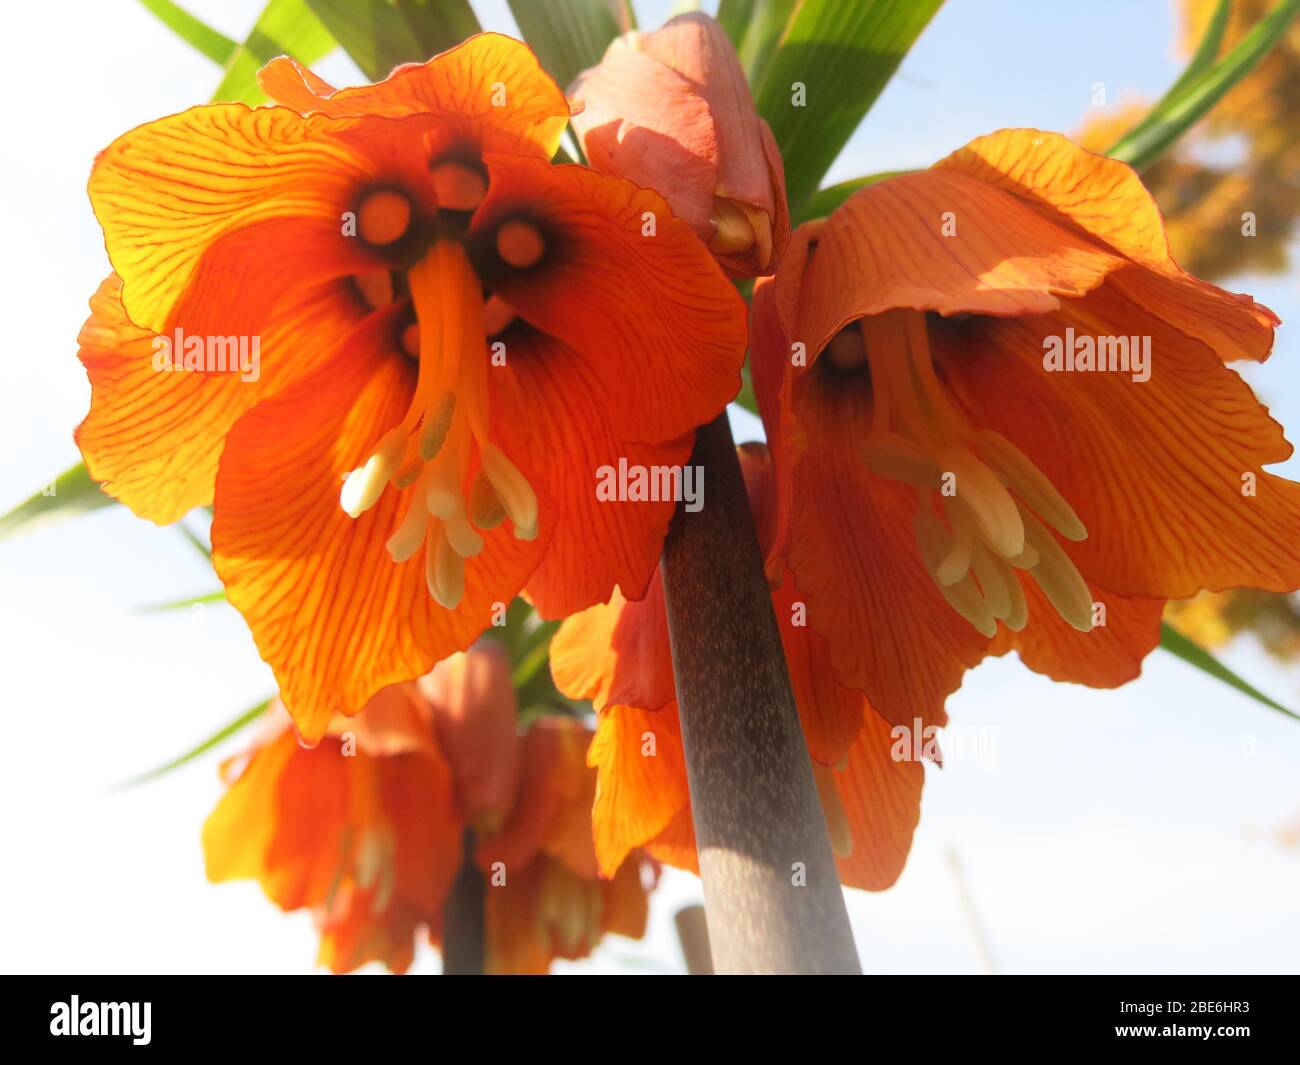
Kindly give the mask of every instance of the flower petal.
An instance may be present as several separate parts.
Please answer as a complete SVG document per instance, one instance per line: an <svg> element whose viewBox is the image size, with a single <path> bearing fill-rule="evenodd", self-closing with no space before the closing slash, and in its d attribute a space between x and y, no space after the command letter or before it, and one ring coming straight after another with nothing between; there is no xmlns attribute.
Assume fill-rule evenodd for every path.
<svg viewBox="0 0 1300 1065"><path fill-rule="evenodd" d="M671 495L657 490L658 499L634 499L629 479L627 498L611 498L600 492L601 486L622 487L619 471L625 468L649 487L678 483L666 472L687 462L693 442L689 436L661 444L633 443L624 435L609 388L589 361L562 343L524 326L505 333L505 365L491 367L492 437L521 470L542 499L541 522L554 525L548 551L527 584L528 595L543 617L562 617L608 599L617 585L631 598L644 595L661 553L662 543L677 503Z"/></svg>
<svg viewBox="0 0 1300 1065"><path fill-rule="evenodd" d="M120 299L121 281L114 275L105 280L90 301L91 315L81 330L79 354L92 384L91 410L75 433L92 478L102 483L104 490L139 515L162 524L177 520L194 507L211 503L218 462L227 435L236 420L257 402L316 366L356 320L358 304L340 287L323 285L280 309L274 328L260 339L257 379L246 380L240 372L214 373L157 370L154 366L154 336L128 320Z"/></svg>
<svg viewBox="0 0 1300 1065"><path fill-rule="evenodd" d="M935 168L965 174L1010 193L1055 222L1083 230L1143 268L1116 279L1116 286L1138 304L1151 308L1174 328L1204 342L1226 360L1242 358L1263 360L1271 349L1277 316L1248 297L1232 294L1182 271L1172 258L1159 209L1134 170L1125 164L1080 148L1060 134L1030 129L1008 129L978 138L937 164Z"/></svg>
<svg viewBox="0 0 1300 1065"><path fill-rule="evenodd" d="M1127 264L1121 256L1062 224L1053 221L1005 191L953 171L936 169L902 175L862 188L834 212L817 237L816 249L802 276L796 273L800 260L788 255L777 274L779 288L797 289L799 302L790 337L806 345L810 363L837 331L854 319L900 308L935 311L945 315L967 312L1002 316L1049 312L1059 306L1060 298L1081 296L1097 287L1109 273Z"/></svg>
<svg viewBox="0 0 1300 1065"><path fill-rule="evenodd" d="M1000 432L1034 460L1079 515L1090 535L1067 550L1085 578L1119 595L1152 598L1185 598L1201 590L1245 586L1285 592L1300 586L1300 557L1294 549L1295 531L1300 525L1300 485L1264 471L1264 466L1285 460L1293 449L1246 384L1202 343L1184 336L1109 286L1085 300L1067 304L1058 315L999 321L974 320L939 331L942 366L977 423ZM1044 368L1045 337L1062 337L1069 326L1080 336L1151 337L1148 381L1135 381L1129 372L1047 372Z"/></svg>
<svg viewBox="0 0 1300 1065"><path fill-rule="evenodd" d="M891 725L876 713L868 713L861 733L849 751L844 771L834 771L834 778L853 841L851 854L837 861L844 886L880 891L894 884L903 869L919 819L924 770L919 761L895 761L891 756Z"/></svg>
<svg viewBox="0 0 1300 1065"><path fill-rule="evenodd" d="M745 304L702 243L656 193L576 165L552 167L529 159L488 158L491 188L472 223L472 235L482 248L475 259L481 275L527 322L579 352L603 386L611 414L623 438L657 443L678 438L714 417L738 391L746 341ZM512 270L492 258L497 228L514 217L534 221L548 244L543 259L531 270ZM652 223L655 235L642 235Z"/></svg>
<svg viewBox="0 0 1300 1065"><path fill-rule="evenodd" d="M273 60L258 73L259 83L270 98L303 114L317 112L336 117L373 115L391 118L418 115L456 124L473 137L483 151L504 151L549 159L555 155L570 112L563 93L523 42L495 33L481 33L421 64L402 64L381 82L336 90L288 56Z"/></svg>
<svg viewBox="0 0 1300 1065"><path fill-rule="evenodd" d="M598 783L591 815L600 870L605 877L613 876L632 850L654 842L684 810L689 817L689 795L676 702L654 712L629 706L610 706L601 712L587 762L598 770Z"/></svg>
<svg viewBox="0 0 1300 1065"><path fill-rule="evenodd" d="M465 591L458 609L447 612L427 593L423 548L404 563L394 563L386 548L409 495L387 490L373 508L354 520L345 515L338 501L342 477L364 462L377 440L404 416L413 388L412 364L396 350L397 313L373 314L334 360L310 377L245 414L231 433L217 478L213 540L213 560L231 601L248 622L261 653L275 671L285 702L305 743L318 741L335 713L355 714L379 688L427 673L436 661L467 646L490 623L495 604L510 603L536 565L546 541L519 542L503 526L484 534L484 551L465 564Z"/></svg>

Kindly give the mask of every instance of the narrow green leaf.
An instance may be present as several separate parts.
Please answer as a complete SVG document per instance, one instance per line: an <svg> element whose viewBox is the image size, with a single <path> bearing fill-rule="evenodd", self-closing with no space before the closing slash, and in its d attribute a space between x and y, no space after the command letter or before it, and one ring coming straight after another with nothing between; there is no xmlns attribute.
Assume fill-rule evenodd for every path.
<svg viewBox="0 0 1300 1065"><path fill-rule="evenodd" d="M116 504L115 500L104 494L97 484L91 480L84 464L78 464L63 473L12 510L0 517L0 540L97 509Z"/></svg>
<svg viewBox="0 0 1300 1065"><path fill-rule="evenodd" d="M1189 80L1182 77L1145 118L1110 148L1108 154L1138 169L1148 166L1212 109L1217 102L1254 68L1281 38L1291 21L1300 10L1300 0L1281 0L1227 55Z"/></svg>
<svg viewBox="0 0 1300 1065"><path fill-rule="evenodd" d="M805 0L796 7L755 95L758 109L771 126L783 155L790 207L795 215L799 214L902 60L940 6L943 0L878 0L872 3L849 3L842 0Z"/></svg>
<svg viewBox="0 0 1300 1065"><path fill-rule="evenodd" d="M1296 720L1300 720L1300 715L1268 697L1221 663L1207 651L1167 623L1162 623L1160 646L1194 667L1247 695L1266 706Z"/></svg>
<svg viewBox="0 0 1300 1065"><path fill-rule="evenodd" d="M568 87L580 71L599 63L609 43L624 30L620 19L626 13L626 6L615 0L507 0L524 39L533 49L544 67L563 89Z"/></svg>
<svg viewBox="0 0 1300 1065"><path fill-rule="evenodd" d="M256 82L256 71L271 59L281 55L289 55L304 64L314 63L334 48L335 40L327 28L312 13L305 0L269 0L247 38L229 59L224 76L212 98L213 102L241 102L251 106L267 99Z"/></svg>
<svg viewBox="0 0 1300 1065"><path fill-rule="evenodd" d="M396 6L420 46L421 58L427 58L451 48L480 31L480 24L468 0L396 0Z"/></svg>
<svg viewBox="0 0 1300 1065"><path fill-rule="evenodd" d="M853 194L860 189L909 171L888 171L859 177L820 189L807 201L801 213L795 220L796 224L812 219L825 217L831 213Z"/></svg>
<svg viewBox="0 0 1300 1065"><path fill-rule="evenodd" d="M752 86L761 84L794 13L798 5L797 0L757 0L753 7L752 15L737 46L738 55Z"/></svg>
<svg viewBox="0 0 1300 1065"><path fill-rule="evenodd" d="M183 40L218 64L224 65L239 46L236 42L195 17L170 0L138 0L141 4Z"/></svg>
<svg viewBox="0 0 1300 1065"><path fill-rule="evenodd" d="M370 80L375 81L383 79L399 64L427 59L414 31L397 7L386 0L305 0L307 5Z"/></svg>
<svg viewBox="0 0 1300 1065"><path fill-rule="evenodd" d="M1219 3L1196 50L1183 72L1166 95L1172 95L1182 90L1216 61L1223 44L1229 22L1233 0L1219 0Z"/></svg>
<svg viewBox="0 0 1300 1065"><path fill-rule="evenodd" d="M186 609L198 605L222 603L227 600L223 589L216 591L182 599L147 605L138 609L142 613L158 613L169 612Z"/></svg>
<svg viewBox="0 0 1300 1065"><path fill-rule="evenodd" d="M158 778L184 765L215 747L258 719L270 705L271 700L268 699L246 711L191 749L164 764L121 782L114 786L113 790L124 790Z"/></svg>
<svg viewBox="0 0 1300 1065"><path fill-rule="evenodd" d="M715 17L738 51L743 41L757 5L764 0L720 0Z"/></svg>

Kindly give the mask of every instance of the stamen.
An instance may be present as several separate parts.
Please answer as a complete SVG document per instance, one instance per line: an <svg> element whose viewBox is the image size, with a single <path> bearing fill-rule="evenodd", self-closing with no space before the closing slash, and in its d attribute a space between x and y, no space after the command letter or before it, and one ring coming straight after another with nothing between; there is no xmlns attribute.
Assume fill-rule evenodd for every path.
<svg viewBox="0 0 1300 1065"><path fill-rule="evenodd" d="M943 500L945 513L952 529L952 541L948 553L936 568L935 577L940 584L946 586L955 584L965 577L971 566L974 538L973 528L965 508L953 502L950 497Z"/></svg>
<svg viewBox="0 0 1300 1065"><path fill-rule="evenodd" d="M1087 530L1072 508L1042 471L1022 452L999 433L985 430L977 434L976 441L981 454L993 469L1028 505L1066 538L1072 541L1081 541L1087 538Z"/></svg>
<svg viewBox="0 0 1300 1065"><path fill-rule="evenodd" d="M1082 632L1089 632L1092 627L1092 595L1086 583L1064 550L1046 528L1031 515L1024 513L1026 536L1040 554L1039 562L1029 571L1051 604L1068 624Z"/></svg>
<svg viewBox="0 0 1300 1065"><path fill-rule="evenodd" d="M480 450L483 470L513 526L516 539L532 541L538 533L538 505L536 496L528 481L508 457L494 444L489 444Z"/></svg>
<svg viewBox="0 0 1300 1065"><path fill-rule="evenodd" d="M426 583L431 594L438 603L448 610L453 610L458 606L463 594L464 576L464 558L454 550L444 534L441 522L433 521L430 526L426 543Z"/></svg>
<svg viewBox="0 0 1300 1065"><path fill-rule="evenodd" d="M518 269L529 269L540 260L545 251L545 243L537 227L530 222L518 218L504 222L497 231L496 244L498 253L505 262Z"/></svg>
<svg viewBox="0 0 1300 1065"><path fill-rule="evenodd" d="M413 556L424 542L430 515L425 503L422 490L418 487L410 495L407 511L400 525L387 542L386 547L395 562L399 563L404 562Z"/></svg>
<svg viewBox="0 0 1300 1065"><path fill-rule="evenodd" d="M996 632L996 622L969 573L961 580L951 585L943 585L937 578L938 568L950 551L949 536L929 509L926 503L917 510L914 520L914 533L923 562L945 600L966 620L983 635L991 638Z"/></svg>
<svg viewBox="0 0 1300 1065"><path fill-rule="evenodd" d="M993 472L970 452L959 448L944 448L937 457L941 467L956 476L956 498L967 510L985 541L1000 555L1009 558L1019 555L1024 549L1024 530L1016 504Z"/></svg>
<svg viewBox="0 0 1300 1065"><path fill-rule="evenodd" d="M345 480L340 493L340 503L344 511L354 519L372 507L380 496L386 483L391 477L402 457L405 438L397 428L386 433L364 465L350 472Z"/></svg>
<svg viewBox="0 0 1300 1065"><path fill-rule="evenodd" d="M470 211L477 207L486 193L487 183L483 174L470 166L456 162L444 162L433 167L431 172L438 208L460 211Z"/></svg>
<svg viewBox="0 0 1300 1065"><path fill-rule="evenodd" d="M411 218L411 204L407 197L395 191L384 189L373 191L365 196L357 210L358 231L363 240L372 245L383 246L395 242L405 234Z"/></svg>
<svg viewBox="0 0 1300 1065"><path fill-rule="evenodd" d="M814 761L813 766L815 780L833 851L839 857L846 858L852 855L853 848L853 839L850 824L834 778L835 770Z"/></svg>
<svg viewBox="0 0 1300 1065"><path fill-rule="evenodd" d="M463 509L458 509L443 521L443 532L449 544L462 558L470 558L479 554L484 546L483 538L471 527Z"/></svg>
<svg viewBox="0 0 1300 1065"><path fill-rule="evenodd" d="M971 569L978 583L988 609L994 618L1004 619L1011 613L1013 596L1010 585L1019 583L1008 563L990 552L981 542L977 541L973 544L971 558Z"/></svg>
<svg viewBox="0 0 1300 1065"><path fill-rule="evenodd" d="M455 411L456 395L447 390L435 402L425 416L420 436L419 451L421 458L427 461L432 460L441 450L450 429Z"/></svg>
<svg viewBox="0 0 1300 1065"><path fill-rule="evenodd" d="M505 520L506 514L500 500L483 470L479 470L471 486L470 519L474 525L481 529L490 530L498 526Z"/></svg>
<svg viewBox="0 0 1300 1065"><path fill-rule="evenodd" d="M861 454L868 468L883 477L908 483L920 488L935 490L939 489L941 470L932 455L901 437L889 433L873 434L861 448Z"/></svg>

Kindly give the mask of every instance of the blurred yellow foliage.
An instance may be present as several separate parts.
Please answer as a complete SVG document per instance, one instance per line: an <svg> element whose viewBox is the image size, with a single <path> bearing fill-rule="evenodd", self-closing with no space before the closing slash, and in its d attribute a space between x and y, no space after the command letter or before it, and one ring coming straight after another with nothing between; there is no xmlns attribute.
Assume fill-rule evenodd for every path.
<svg viewBox="0 0 1300 1065"><path fill-rule="evenodd" d="M1162 209L1175 259L1194 274L1213 281L1248 272L1280 273L1286 271L1300 213L1300 18L1271 52L1214 108L1203 123L1170 152L1142 172L1143 179ZM1294 598L1243 588L1170 603L1165 617L1183 633L1208 649L1220 646L1240 632L1249 631L1278 659L1300 658L1300 612ZM1076 138L1083 146L1102 153L1141 118L1149 105L1133 101L1090 120ZM1190 57L1206 30L1218 0L1179 0L1179 51ZM1271 8L1275 0L1234 0L1221 54L1234 46ZM1246 212L1253 214L1255 236L1245 236Z"/></svg>

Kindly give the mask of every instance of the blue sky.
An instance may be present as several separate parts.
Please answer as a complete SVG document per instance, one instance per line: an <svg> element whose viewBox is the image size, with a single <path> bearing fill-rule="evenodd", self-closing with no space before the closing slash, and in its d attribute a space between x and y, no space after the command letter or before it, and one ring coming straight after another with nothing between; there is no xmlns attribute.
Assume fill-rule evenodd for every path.
<svg viewBox="0 0 1300 1065"><path fill-rule="evenodd" d="M1053 684L1007 659L982 665L949 704L956 733L984 738L986 756L928 772L921 825L908 868L896 888L877 896L850 892L850 910L868 972L976 972L977 963L943 855L959 853L1000 969L1019 972L1289 971L1300 956L1300 856L1276 849L1266 831L1300 809L1300 728L1157 653L1139 682L1112 694ZM153 616L138 607L214 588L210 567L174 531L157 529L117 508L0 547L0 681L8 754L0 782L9 870L1 932L5 968L60 971L173 970L300 971L315 957L309 921L278 914L252 885L206 885L197 830L220 791L211 759L145 788L113 793L110 784L172 756L269 693L273 685L239 618L225 606ZM83 188L93 154L128 127L206 99L219 73L128 0L70 4L23 5L10 14L15 40L60 41L56 61L34 49L13 50L0 71L9 110L3 182L9 252L0 264L8 311L7 387L0 391L0 510L77 459L70 432L87 407L88 390L74 350L86 300L108 268ZM1170 8L1162 1L1022 4L953 0L935 20L832 171L831 179L928 163L980 133L1015 124L1071 131L1085 118L1096 82L1106 83L1108 103L1157 94L1177 75ZM669 971L680 966L670 929L673 908L700 895L692 877L671 875L656 902L651 933L644 942L613 941L577 971ZM1274 358L1247 376L1285 424L1300 425L1300 332L1284 326ZM1300 704L1300 683L1245 642L1228 651L1228 662L1284 701ZM252 0L191 0L190 8L233 36L242 36L260 5ZM1235 281L1289 319L1298 317L1295 277ZM477 4L488 27L510 29L505 4ZM335 82L356 80L346 59L335 56L320 67ZM669 5L641 3L643 26L656 25Z"/></svg>

